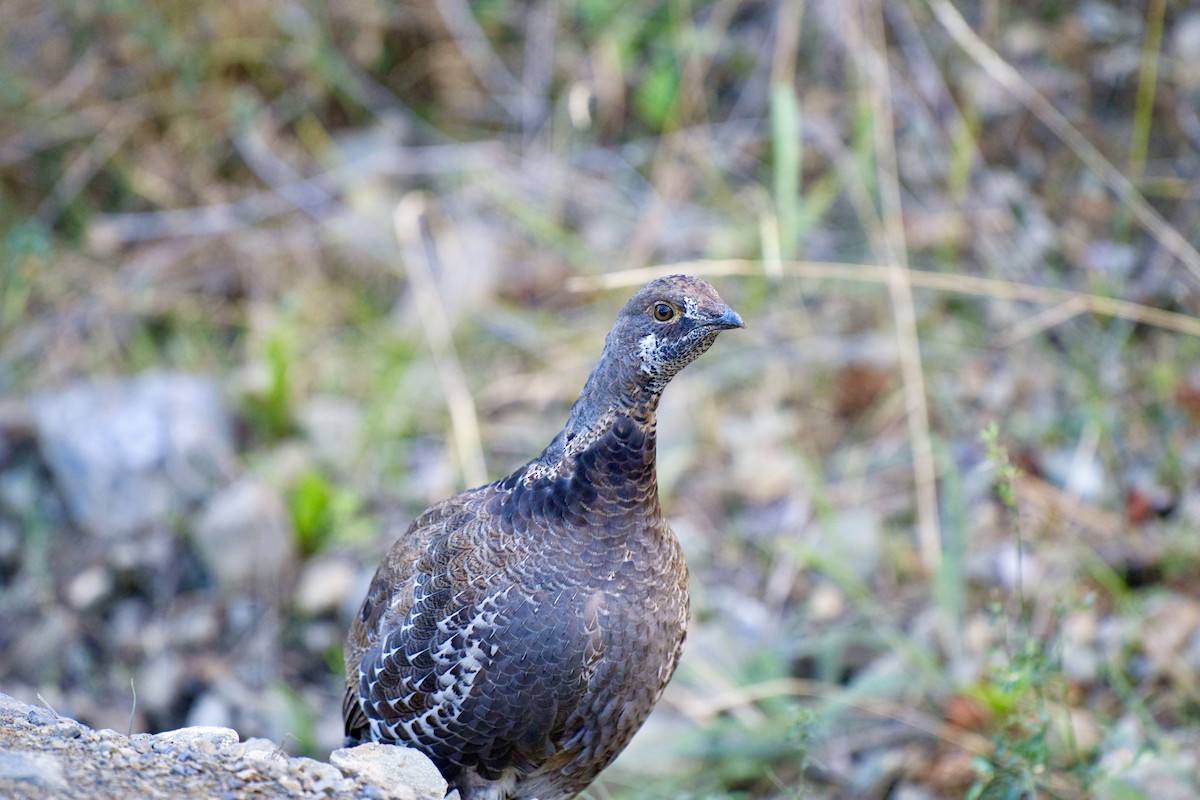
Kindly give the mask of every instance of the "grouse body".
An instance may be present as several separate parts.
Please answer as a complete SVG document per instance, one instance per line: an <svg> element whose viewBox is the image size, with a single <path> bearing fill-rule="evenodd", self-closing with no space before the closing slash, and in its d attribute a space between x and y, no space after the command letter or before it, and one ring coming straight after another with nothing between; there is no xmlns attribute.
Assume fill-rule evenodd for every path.
<svg viewBox="0 0 1200 800"><path fill-rule="evenodd" d="M655 425L659 396L673 375L709 348L720 331L744 325L707 282L688 276L671 276L650 282L625 305L606 340L604 350L562 430L541 454L506 478L437 503L419 516L383 559L347 639L344 714L348 744L371 740L412 746L427 753L464 800L566 800L581 791L616 757L643 723L675 670L685 636L689 605L686 563L659 506L655 469Z"/></svg>

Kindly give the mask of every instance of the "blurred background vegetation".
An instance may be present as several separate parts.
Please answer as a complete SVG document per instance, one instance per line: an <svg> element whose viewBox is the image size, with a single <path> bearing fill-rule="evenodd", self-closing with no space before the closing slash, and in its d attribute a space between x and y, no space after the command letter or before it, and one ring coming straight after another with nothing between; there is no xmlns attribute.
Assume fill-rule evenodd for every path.
<svg viewBox="0 0 1200 800"><path fill-rule="evenodd" d="M1017 797L1193 798L1200 792L1200 258L1200 14L1190 2L887 0L835 3L674 0L414 0L176 2L6 0L0 11L0 691L118 731L220 723L318 757L340 744L340 641L381 553L426 504L520 465L557 432L623 299L657 270L705 275L748 322L671 385L659 424L662 499L693 566L694 620L683 665L646 729L589 798ZM63 461L51 458L55 399L96 379L187 374L215 380L235 455L210 484L117 533L83 521Z"/></svg>

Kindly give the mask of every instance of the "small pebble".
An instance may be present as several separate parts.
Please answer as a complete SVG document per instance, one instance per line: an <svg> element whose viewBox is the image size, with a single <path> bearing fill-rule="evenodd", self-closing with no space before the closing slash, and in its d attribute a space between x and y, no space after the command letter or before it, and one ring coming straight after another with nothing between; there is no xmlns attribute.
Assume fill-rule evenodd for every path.
<svg viewBox="0 0 1200 800"><path fill-rule="evenodd" d="M57 723L54 727L54 734L64 738L76 738L80 737L83 731L80 725L74 721L64 720Z"/></svg>
<svg viewBox="0 0 1200 800"><path fill-rule="evenodd" d="M113 585L111 574L104 566L93 566L78 574L69 584L66 591L66 598L73 608L85 610L91 607L110 593Z"/></svg>
<svg viewBox="0 0 1200 800"><path fill-rule="evenodd" d="M157 734L155 738L160 740L177 744L194 744L200 742L210 742L215 749L220 749L238 744L240 736L236 731L228 727L212 726L191 726Z"/></svg>
<svg viewBox="0 0 1200 800"><path fill-rule="evenodd" d="M299 780L291 776L285 776L279 779L279 784L290 793L294 794L298 794L302 791L303 787Z"/></svg>
<svg viewBox="0 0 1200 800"><path fill-rule="evenodd" d="M245 758L256 760L261 759L265 759L284 756L280 745L270 740L259 737L253 737L242 743L242 751Z"/></svg>
<svg viewBox="0 0 1200 800"><path fill-rule="evenodd" d="M53 713L47 710L39 708L31 708L27 715L27 719L30 724L36 726L41 726L49 724L55 721L56 717Z"/></svg>
<svg viewBox="0 0 1200 800"><path fill-rule="evenodd" d="M342 748L331 753L330 762L345 774L358 776L364 781L387 787L395 794L400 794L400 790L410 788L415 798L417 794L444 797L447 787L446 782L433 764L423 753L409 748L372 742L352 748Z"/></svg>

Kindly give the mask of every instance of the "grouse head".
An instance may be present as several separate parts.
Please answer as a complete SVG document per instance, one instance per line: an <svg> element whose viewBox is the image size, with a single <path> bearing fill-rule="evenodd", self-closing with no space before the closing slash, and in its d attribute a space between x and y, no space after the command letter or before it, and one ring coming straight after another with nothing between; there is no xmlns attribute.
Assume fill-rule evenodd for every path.
<svg viewBox="0 0 1200 800"><path fill-rule="evenodd" d="M603 354L584 389L577 412L591 406L596 412L605 407L623 406L627 408L644 407L652 413L663 388L682 369L706 351L722 330L745 327L741 317L725 303L710 284L693 276L673 275L652 281L635 294L623 308L606 339Z"/></svg>
<svg viewBox="0 0 1200 800"><path fill-rule="evenodd" d="M742 319L719 296L713 287L701 279L683 275L675 275L656 280L648 284L628 301L610 334L606 347L611 347L646 377L647 383L652 390L660 390L676 374L708 349L722 330L745 327Z"/></svg>

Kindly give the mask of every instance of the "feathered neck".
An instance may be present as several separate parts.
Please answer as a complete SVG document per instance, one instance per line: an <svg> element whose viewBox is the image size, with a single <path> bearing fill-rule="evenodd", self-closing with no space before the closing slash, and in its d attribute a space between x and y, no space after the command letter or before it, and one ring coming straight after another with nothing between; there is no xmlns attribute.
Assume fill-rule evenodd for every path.
<svg viewBox="0 0 1200 800"><path fill-rule="evenodd" d="M606 446L637 450L642 457L630 459L627 463L638 464L653 475L654 467L656 418L662 388L625 355L610 333L601 357L589 376L579 397L572 407L563 429L532 464L539 466L537 473L559 475L569 472L580 454L601 440L612 439ZM627 426L636 427L638 436L628 436Z"/></svg>

